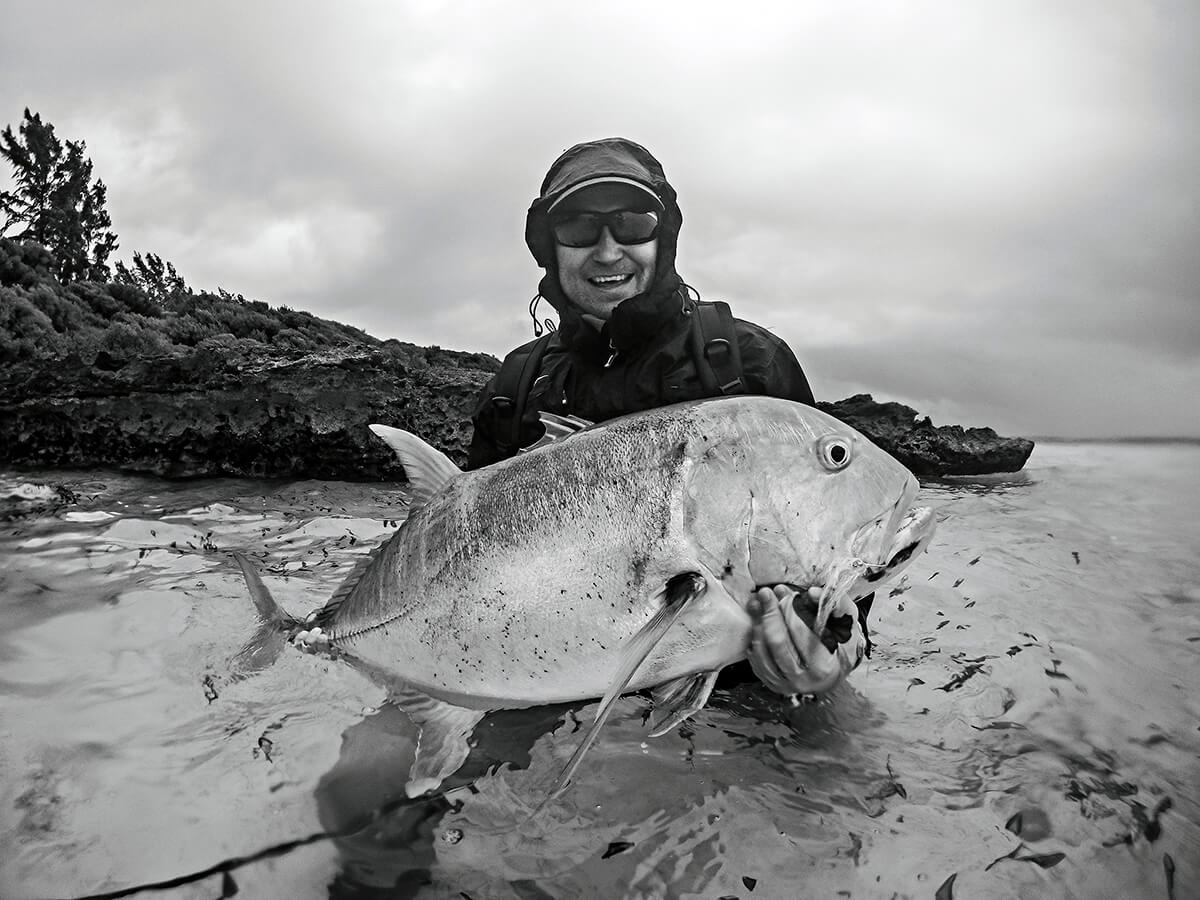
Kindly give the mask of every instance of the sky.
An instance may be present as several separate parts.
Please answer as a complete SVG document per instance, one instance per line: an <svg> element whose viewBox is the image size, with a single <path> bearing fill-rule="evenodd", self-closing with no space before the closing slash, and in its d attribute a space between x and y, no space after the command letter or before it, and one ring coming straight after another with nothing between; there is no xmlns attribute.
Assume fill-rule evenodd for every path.
<svg viewBox="0 0 1200 900"><path fill-rule="evenodd" d="M0 44L0 124L19 125L26 106L54 125L60 139L83 140L107 194L120 260L151 251L170 261L193 288L224 289L356 326L378 337L500 355L533 336L527 308L541 274L523 242L524 216L550 163L574 143L619 134L645 145L662 163L684 210L677 271L707 299L721 299L790 343L820 400L865 393L906 403L939 424L989 426L1008 436L1200 436L1200 6L1190 0L981 0L972 3L809 0L786 2L412 2L76 2L4 0Z"/></svg>

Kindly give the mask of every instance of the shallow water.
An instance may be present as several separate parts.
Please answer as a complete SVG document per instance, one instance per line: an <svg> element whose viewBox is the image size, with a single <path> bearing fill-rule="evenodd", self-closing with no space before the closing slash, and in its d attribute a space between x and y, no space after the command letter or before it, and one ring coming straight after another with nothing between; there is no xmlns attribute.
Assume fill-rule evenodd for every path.
<svg viewBox="0 0 1200 900"><path fill-rule="evenodd" d="M75 897L176 880L178 884L140 897L345 897L494 898L575 897L826 898L1192 897L1200 892L1200 445L1046 444L1018 477L927 485L921 502L939 507L939 535L892 597L881 593L872 612L876 653L847 683L822 702L792 707L752 684L719 690L709 707L676 733L647 740L640 697L625 698L566 794L525 827L508 828L539 801L577 742L593 705L496 714L477 728L478 750L445 799L410 806L398 803L413 735L378 688L346 664L290 651L260 676L230 682L226 661L252 629L252 609L230 550L252 555L280 603L299 615L320 605L362 554L393 531L403 512L403 492L380 486L227 480L179 483L99 473L0 475L0 495L23 482L66 483L78 502L13 505L0 527L0 897Z"/></svg>

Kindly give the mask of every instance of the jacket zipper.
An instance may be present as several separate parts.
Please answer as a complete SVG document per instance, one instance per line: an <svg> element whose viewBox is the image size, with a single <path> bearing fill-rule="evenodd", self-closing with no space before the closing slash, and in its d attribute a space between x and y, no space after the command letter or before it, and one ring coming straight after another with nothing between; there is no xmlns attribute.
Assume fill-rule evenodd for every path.
<svg viewBox="0 0 1200 900"><path fill-rule="evenodd" d="M604 368L610 368L618 356L619 351L610 338L609 347L611 352L608 358L604 364Z"/></svg>

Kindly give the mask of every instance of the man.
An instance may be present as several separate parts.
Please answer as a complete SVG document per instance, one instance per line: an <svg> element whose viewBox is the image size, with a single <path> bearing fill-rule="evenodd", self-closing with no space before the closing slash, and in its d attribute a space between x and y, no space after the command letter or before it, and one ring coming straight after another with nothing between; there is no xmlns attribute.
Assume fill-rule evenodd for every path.
<svg viewBox="0 0 1200 900"><path fill-rule="evenodd" d="M527 215L526 243L545 273L530 313L534 314L538 297L546 299L559 314L560 328L508 354L499 373L484 389L473 420L475 429L467 467L475 468L507 458L542 437L539 410L597 422L662 405L730 393L771 395L812 405L813 395L803 371L786 343L757 325L732 318L723 304L706 304L693 297L673 266L682 216L660 163L643 147L620 137L572 146L551 167ZM816 694L833 688L859 663L867 645L861 622L845 615L822 641L803 621L811 600L782 585L759 589L747 608L755 619L749 663L763 682L781 694Z"/></svg>

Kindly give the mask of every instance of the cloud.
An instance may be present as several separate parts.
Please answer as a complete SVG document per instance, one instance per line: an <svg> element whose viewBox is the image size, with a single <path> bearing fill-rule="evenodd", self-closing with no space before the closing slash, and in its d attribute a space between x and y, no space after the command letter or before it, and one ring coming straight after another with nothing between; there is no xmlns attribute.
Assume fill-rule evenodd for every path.
<svg viewBox="0 0 1200 900"><path fill-rule="evenodd" d="M726 4L610 2L603 9L546 2L497 4L363 3L300 7L282 2L177 7L144 1L97 6L58 2L19 4L5 16L9 41L0 57L0 108L13 123L28 104L67 137L87 139L125 255L148 250L171 260L189 281L311 311L389 337L500 354L530 336L526 309L539 275L523 244L523 215L550 161L573 142L620 133L645 143L663 162L685 210L679 271L707 297L729 299L738 314L771 327L794 346L818 385L873 390L967 423L997 422L1014 432L1133 433L1200 432L1178 414L1200 371L1200 268L1194 248L1200 244L1200 141L1195 100L1200 79L1200 10L1186 2L1106 5L1017 1L998 4L763 4L735 11Z"/></svg>
<svg viewBox="0 0 1200 900"><path fill-rule="evenodd" d="M1152 357L1114 342L1050 340L1033 335L1021 342L994 341L988 345L966 345L938 336L913 340L816 348L800 357L811 373L817 399L832 399L860 392L871 393L879 400L898 400L931 417L934 423L992 427L1003 434L1080 437L1195 435L1195 398L1200 390L1200 373L1195 366L1175 359ZM1052 365L1030 364L1036 359L1049 359Z"/></svg>

